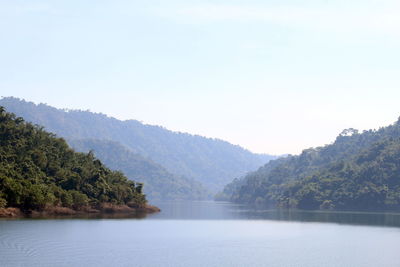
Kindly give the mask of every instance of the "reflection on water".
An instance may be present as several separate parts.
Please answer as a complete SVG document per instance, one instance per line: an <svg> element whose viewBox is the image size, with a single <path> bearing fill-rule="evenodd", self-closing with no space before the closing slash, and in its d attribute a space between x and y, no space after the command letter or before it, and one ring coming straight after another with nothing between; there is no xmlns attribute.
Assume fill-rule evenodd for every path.
<svg viewBox="0 0 400 267"><path fill-rule="evenodd" d="M361 212L339 211L314 211L290 209L257 209L253 207L226 202L202 201L160 201L151 203L160 208L161 212L149 215L145 213L99 214L84 214L65 216L53 216L39 217L20 219L18 220L32 219L36 220L71 219L140 219L163 220L263 220L282 221L305 222L336 223L343 224L400 227L400 213L390 212ZM0 218L0 221L11 220L16 219L5 219Z"/></svg>
<svg viewBox="0 0 400 267"><path fill-rule="evenodd" d="M126 213L88 213L84 214L66 215L46 215L38 214L33 216L27 215L24 219L32 220L32 219L36 220L40 220L71 219L143 219L147 218L148 214L144 212L130 212ZM5 220L11 220L9 219L2 219ZM13 220L15 219L10 219Z"/></svg>
<svg viewBox="0 0 400 267"><path fill-rule="evenodd" d="M162 209L161 213L149 215L145 219L108 217L81 219L75 218L45 219L0 220L0 266L86 266L94 266L193 267L230 267L234 266L279 267L324 267L353 266L374 267L379 266L396 267L400 266L400 256L398 246L400 238L399 214L331 212L309 212L294 210L254 210L241 206L228 203L202 202L161 202L156 204Z"/></svg>
<svg viewBox="0 0 400 267"><path fill-rule="evenodd" d="M335 223L357 225L385 226L400 227L400 213L381 212L359 212L337 211L310 211L289 209L285 209L275 210L277 209L265 210L252 208L241 205L225 202L201 201L188 202L178 201L169 201L154 203L163 210L161 213L149 216L150 219L169 219L192 220L268 220L287 221L310 222L318 222Z"/></svg>

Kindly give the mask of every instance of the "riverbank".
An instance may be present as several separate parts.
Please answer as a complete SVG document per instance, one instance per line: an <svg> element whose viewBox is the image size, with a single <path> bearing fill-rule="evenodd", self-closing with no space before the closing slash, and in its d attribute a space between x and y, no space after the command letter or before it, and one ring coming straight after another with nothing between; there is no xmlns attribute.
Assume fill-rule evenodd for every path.
<svg viewBox="0 0 400 267"><path fill-rule="evenodd" d="M151 214L162 211L159 208L151 205L145 205L137 207L130 207L126 205L118 205L107 203L103 203L96 207L92 207L88 206L78 209L74 209L66 207L52 206L48 206L41 210L36 210L22 211L21 209L13 207L3 208L0 209L0 218L33 218L50 217L85 216L117 215L130 216Z"/></svg>

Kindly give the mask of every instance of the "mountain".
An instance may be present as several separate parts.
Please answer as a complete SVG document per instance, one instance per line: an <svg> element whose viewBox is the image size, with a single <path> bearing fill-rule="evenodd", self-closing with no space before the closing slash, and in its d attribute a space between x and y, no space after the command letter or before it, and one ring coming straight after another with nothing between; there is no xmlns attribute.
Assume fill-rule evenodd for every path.
<svg viewBox="0 0 400 267"><path fill-rule="evenodd" d="M200 183L183 177L171 174L164 168L158 164L135 153L118 143L113 141L88 139L81 140L73 140L68 143L77 151L84 152L88 152L92 151L102 162L116 170L122 171L129 179L141 181L144 185L143 190L148 200L158 200L175 199L198 200L210 197L206 189L204 189Z"/></svg>
<svg viewBox="0 0 400 267"><path fill-rule="evenodd" d="M237 179L226 186L223 192L218 195L218 199L225 199L239 203L267 206L295 207L305 209L400 209L400 120L392 125L376 130L371 130L360 133L354 129L344 130L336 139L334 143L322 147L306 149L299 156L290 156L271 161L256 171L249 174L241 179Z"/></svg>
<svg viewBox="0 0 400 267"><path fill-rule="evenodd" d="M175 175L182 176L201 182L209 191L216 192L222 189L224 185L231 181L231 177L239 177L250 171L254 170L275 157L269 155L255 154L240 147L218 139L207 138L196 135L171 131L159 126L147 125L135 120L123 121L101 114L78 110L62 110L43 104L36 104L15 98L8 97L0 99L0 104L19 116L23 116L26 120L44 126L46 130L53 132L69 141L77 139L87 139L108 140L117 142L134 152L143 156L166 168L167 171Z"/></svg>
<svg viewBox="0 0 400 267"><path fill-rule="evenodd" d="M0 107L0 208L10 207L19 208L24 211L44 210L50 207L67 208L78 210L85 208L93 209L103 204L114 205L128 205L132 207L139 207L146 204L146 200L141 191L142 185L129 180L121 172L111 171L90 153L86 154L74 152L63 139L57 138L51 133L45 131L40 127L27 123L23 119L5 111L3 107Z"/></svg>

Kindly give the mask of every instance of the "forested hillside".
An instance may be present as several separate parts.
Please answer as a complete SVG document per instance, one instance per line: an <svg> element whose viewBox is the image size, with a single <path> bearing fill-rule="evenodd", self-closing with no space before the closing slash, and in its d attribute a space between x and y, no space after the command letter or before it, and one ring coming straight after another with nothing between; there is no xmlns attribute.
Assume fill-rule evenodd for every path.
<svg viewBox="0 0 400 267"><path fill-rule="evenodd" d="M42 210L49 207L65 207L77 210L84 208L97 208L103 204L128 205L132 207L140 207L146 205L146 200L142 192L142 185L129 180L120 172L112 171L106 167L90 153L78 153L69 148L66 142L60 138L56 138L54 134L45 131L40 127L27 123L23 119L5 111L3 107L0 107L0 208L9 207L16 207L25 211L34 210Z"/></svg>
<svg viewBox="0 0 400 267"><path fill-rule="evenodd" d="M175 175L171 174L161 166L135 153L116 142L103 140L85 139L81 140L74 140L69 142L74 149L81 152L88 152L92 150L95 155L103 162L112 169L121 171L130 179L135 180L139 180L145 184L143 190L148 200L167 200L176 199L196 200L205 199L210 197L206 191L199 182Z"/></svg>
<svg viewBox="0 0 400 267"><path fill-rule="evenodd" d="M147 125L135 120L122 121L108 116L87 111L73 110L60 110L44 104L39 105L14 98L8 97L0 100L0 104L19 116L23 116L26 120L44 126L46 130L53 132L67 140L84 139L110 140L117 142L138 154L150 159L164 167L172 174L186 177L202 183L208 189L214 192L222 189L224 185L231 181L232 177L238 177L259 167L275 157L267 155L255 154L240 147L221 140L201 137L184 133L174 132L158 126Z"/></svg>
<svg viewBox="0 0 400 267"><path fill-rule="evenodd" d="M219 199L227 199L233 202L271 206L296 207L306 209L400 209L400 120L394 124L378 130L371 130L360 133L353 129L344 130L337 138L333 144L322 147L304 150L299 156L290 156L269 162L258 170L241 179L237 179L225 187L224 191L218 195Z"/></svg>

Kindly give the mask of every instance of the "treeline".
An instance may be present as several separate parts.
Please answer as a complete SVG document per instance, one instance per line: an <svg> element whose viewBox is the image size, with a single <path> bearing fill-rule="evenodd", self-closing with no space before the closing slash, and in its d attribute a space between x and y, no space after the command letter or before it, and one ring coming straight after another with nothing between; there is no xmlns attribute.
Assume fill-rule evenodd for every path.
<svg viewBox="0 0 400 267"><path fill-rule="evenodd" d="M148 201L163 200L198 200L212 198L207 191L199 182L169 173L165 168L149 159L143 157L118 143L113 141L89 139L73 140L68 142L76 151L85 152L92 151L104 164L113 169L122 171L128 178L133 178L138 179L144 183L144 192Z"/></svg>
<svg viewBox="0 0 400 267"><path fill-rule="evenodd" d="M23 117L27 121L44 126L47 130L54 133L68 141L88 139L107 140L117 142L128 149L164 167L169 173L173 174L175 180L184 177L190 180L195 180L203 185L208 190L213 193L220 191L234 177L242 175L259 167L275 157L270 155L255 154L240 147L218 139L206 138L201 136L171 131L159 126L148 125L136 120L130 120L122 121L102 114L78 110L62 110L43 104L39 105L12 97L0 98L0 105L6 107L8 111ZM146 185L146 193L152 194L149 187L158 186L149 179ZM187 191L187 187L182 187L177 190ZM179 186L179 184L171 181L170 185ZM198 198L195 194L192 198ZM176 189L167 188L172 191Z"/></svg>
<svg viewBox="0 0 400 267"><path fill-rule="evenodd" d="M66 207L77 210L87 207L95 207L103 203L107 203L119 205L128 205L132 207L140 207L146 204L146 199L142 192L142 184L128 180L121 172L112 171L106 167L90 153L78 153L69 148L65 141L51 133L45 131L40 127L26 122L21 118L6 112L4 108L0 106L0 207L16 207L25 211L34 210L42 210L49 206Z"/></svg>
<svg viewBox="0 0 400 267"><path fill-rule="evenodd" d="M272 161L241 179L237 179L225 187L224 191L218 195L218 199L228 200L239 203L252 204L271 207L291 207L305 209L350 209L365 210L400 209L400 120L394 124L378 130L371 130L360 133L353 129L347 129L338 136L333 144L322 147L304 150L300 155L288 157Z"/></svg>

